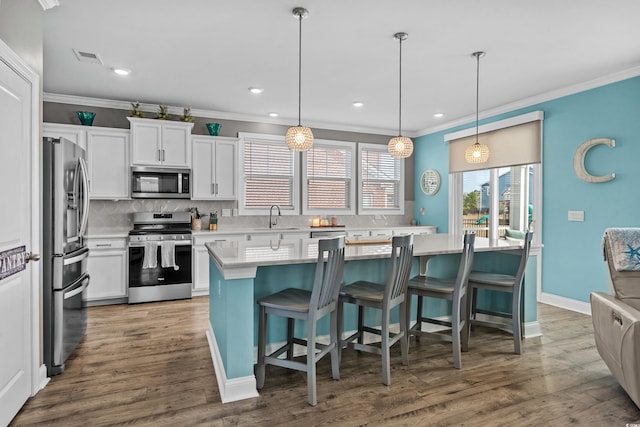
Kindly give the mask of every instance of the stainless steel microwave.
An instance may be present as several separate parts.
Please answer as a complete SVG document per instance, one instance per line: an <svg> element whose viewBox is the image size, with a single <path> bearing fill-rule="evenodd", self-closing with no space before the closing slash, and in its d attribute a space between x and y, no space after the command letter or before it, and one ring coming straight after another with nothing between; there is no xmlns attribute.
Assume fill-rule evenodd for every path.
<svg viewBox="0 0 640 427"><path fill-rule="evenodd" d="M131 167L131 198L172 199L190 199L190 181L191 171L188 169L180 169L149 167Z"/></svg>

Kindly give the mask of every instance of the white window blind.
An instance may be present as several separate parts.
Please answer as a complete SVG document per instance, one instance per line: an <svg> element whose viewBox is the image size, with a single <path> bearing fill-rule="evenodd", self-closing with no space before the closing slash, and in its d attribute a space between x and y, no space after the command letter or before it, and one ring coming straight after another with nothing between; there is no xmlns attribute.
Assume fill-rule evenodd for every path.
<svg viewBox="0 0 640 427"><path fill-rule="evenodd" d="M404 213L404 206L403 163L401 159L393 158L388 152L386 145L368 144L359 144L360 166L360 213Z"/></svg>
<svg viewBox="0 0 640 427"><path fill-rule="evenodd" d="M303 175L304 179L303 196L304 202L303 213L341 212L346 213L355 213L355 190L352 183L355 164L354 144L347 142L316 141L312 149L303 154Z"/></svg>
<svg viewBox="0 0 640 427"><path fill-rule="evenodd" d="M276 137L270 138L266 136L248 134L242 137L242 189L240 213L262 213L272 205L277 205L283 210L297 210L297 199L296 195L298 175L296 169L295 153L288 149L283 137Z"/></svg>

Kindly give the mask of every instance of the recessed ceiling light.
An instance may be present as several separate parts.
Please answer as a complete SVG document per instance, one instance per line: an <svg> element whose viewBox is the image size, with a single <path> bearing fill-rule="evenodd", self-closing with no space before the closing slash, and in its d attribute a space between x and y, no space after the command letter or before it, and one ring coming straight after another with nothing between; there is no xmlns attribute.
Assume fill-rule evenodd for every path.
<svg viewBox="0 0 640 427"><path fill-rule="evenodd" d="M280 115L276 112L271 112L267 114L271 117L277 117Z"/></svg>
<svg viewBox="0 0 640 427"><path fill-rule="evenodd" d="M433 117L438 118L440 118L444 116L444 113L438 112L439 113L435 113L434 112Z"/></svg>
<svg viewBox="0 0 640 427"><path fill-rule="evenodd" d="M364 104L363 102L359 101L355 101L351 104L355 107L359 107L358 108L363 106Z"/></svg>
<svg viewBox="0 0 640 427"><path fill-rule="evenodd" d="M263 92L263 88L251 87L250 86L249 91L254 94L259 94Z"/></svg>
<svg viewBox="0 0 640 427"><path fill-rule="evenodd" d="M130 70L123 68L113 68L113 72L118 75L122 76L126 76L130 74Z"/></svg>

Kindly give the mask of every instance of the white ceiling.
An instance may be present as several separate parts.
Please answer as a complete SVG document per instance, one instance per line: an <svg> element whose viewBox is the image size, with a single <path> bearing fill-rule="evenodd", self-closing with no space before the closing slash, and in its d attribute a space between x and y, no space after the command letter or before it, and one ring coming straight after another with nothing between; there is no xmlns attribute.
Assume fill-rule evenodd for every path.
<svg viewBox="0 0 640 427"><path fill-rule="evenodd" d="M480 50L488 52L480 63L480 108L481 112L618 73L635 73L640 64L640 0L627 0L261 0L60 0L60 6L45 12L44 41L44 89L46 93L175 106L220 113L219 117L289 124L297 124L298 20L290 13L296 5L309 9L309 17L302 22L302 123L314 127L357 130L396 135L398 123L398 67L399 45L392 35L400 30L410 35L403 45L403 133L412 136L448 123L475 118L476 64L470 53ZM100 54L104 66L79 62L71 49ZM117 66L133 70L130 76L120 78L109 70ZM259 96L247 92L250 86L265 88ZM354 109L352 101L364 101L364 108ZM266 116L272 110L281 114L276 120ZM439 120L432 116L438 111L446 115Z"/></svg>

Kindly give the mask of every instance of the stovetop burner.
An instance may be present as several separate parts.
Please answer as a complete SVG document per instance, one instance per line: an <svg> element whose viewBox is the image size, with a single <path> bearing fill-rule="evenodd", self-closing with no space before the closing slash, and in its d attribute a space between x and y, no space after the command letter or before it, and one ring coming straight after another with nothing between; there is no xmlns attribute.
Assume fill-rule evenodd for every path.
<svg viewBox="0 0 640 427"><path fill-rule="evenodd" d="M147 212L142 213L133 213L133 222L134 228L129 233L130 236L150 236L155 235L170 238L169 235L176 235L178 239L189 239L191 234L190 223L191 215L187 212L159 213Z"/></svg>

